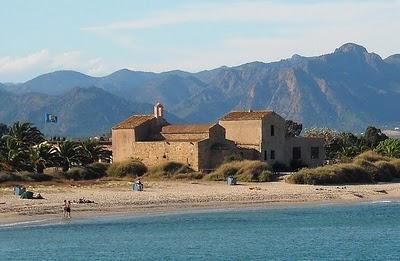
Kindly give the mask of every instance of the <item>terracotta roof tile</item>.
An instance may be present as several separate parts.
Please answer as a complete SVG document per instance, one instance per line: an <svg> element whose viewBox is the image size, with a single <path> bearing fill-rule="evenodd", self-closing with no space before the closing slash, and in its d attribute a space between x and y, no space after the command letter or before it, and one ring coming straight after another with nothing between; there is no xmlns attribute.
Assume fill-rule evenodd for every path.
<svg viewBox="0 0 400 261"><path fill-rule="evenodd" d="M234 111L227 114L219 120L224 121L231 121L250 120L260 120L265 116L273 114L273 111Z"/></svg>
<svg viewBox="0 0 400 261"><path fill-rule="evenodd" d="M113 127L113 129L132 129L154 118L154 116L152 115L134 115L132 116L131 116L125 120Z"/></svg>
<svg viewBox="0 0 400 261"><path fill-rule="evenodd" d="M176 134L191 133L207 133L211 127L215 125L216 124L189 124L187 125L168 125L163 127L162 129L162 133L171 134L178 133Z"/></svg>

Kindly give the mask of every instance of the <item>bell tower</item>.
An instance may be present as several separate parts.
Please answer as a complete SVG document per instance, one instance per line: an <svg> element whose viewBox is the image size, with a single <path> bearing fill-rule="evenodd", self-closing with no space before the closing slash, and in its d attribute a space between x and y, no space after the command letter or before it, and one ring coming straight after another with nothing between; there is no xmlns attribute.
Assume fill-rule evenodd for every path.
<svg viewBox="0 0 400 261"><path fill-rule="evenodd" d="M160 118L163 118L164 116L164 109L162 104L158 102L157 102L154 107L154 117L158 118L156 119Z"/></svg>

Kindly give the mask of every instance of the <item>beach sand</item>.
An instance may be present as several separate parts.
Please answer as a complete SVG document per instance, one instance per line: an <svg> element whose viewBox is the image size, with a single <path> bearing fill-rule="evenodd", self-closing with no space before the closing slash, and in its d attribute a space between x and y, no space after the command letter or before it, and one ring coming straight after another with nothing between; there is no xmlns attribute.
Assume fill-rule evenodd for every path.
<svg viewBox="0 0 400 261"><path fill-rule="evenodd" d="M234 186L229 186L223 182L210 182L201 180L199 181L145 181L145 189L141 192L132 191L132 183L128 181L114 181L80 182L54 184L38 183L26 184L26 189L40 194L46 198L42 200L34 199L21 199L17 196L13 195L11 186L0 187L0 224L6 224L38 220L53 220L62 218L62 206L64 200L78 201L81 197L96 202L83 204L72 203L72 218L86 218L110 215L128 215L177 212L207 209L243 208L295 205L329 203L341 203L365 201L379 201L400 199L400 183L386 183L366 185L317 186L288 184L282 181L263 183L244 183Z"/></svg>

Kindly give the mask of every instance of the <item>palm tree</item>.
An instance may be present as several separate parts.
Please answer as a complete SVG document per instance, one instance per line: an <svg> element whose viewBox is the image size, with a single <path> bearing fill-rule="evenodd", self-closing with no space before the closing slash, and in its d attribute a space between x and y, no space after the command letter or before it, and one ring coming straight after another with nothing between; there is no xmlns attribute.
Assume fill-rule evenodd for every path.
<svg viewBox="0 0 400 261"><path fill-rule="evenodd" d="M30 157L30 161L32 165L33 171L37 172L38 173L43 173L44 169L53 165L56 159L56 152L51 145L44 143L42 143L38 145L31 148L30 149L29 153Z"/></svg>
<svg viewBox="0 0 400 261"><path fill-rule="evenodd" d="M45 140L43 134L31 123L26 122L22 123L18 122L15 122L9 129L7 136L14 139L19 145L30 146L37 145L44 141Z"/></svg>
<svg viewBox="0 0 400 261"><path fill-rule="evenodd" d="M375 151L381 154L389 157L393 157L400 158L400 139L399 139L390 138L383 141L381 141L375 149Z"/></svg>
<svg viewBox="0 0 400 261"><path fill-rule="evenodd" d="M4 135L1 140L1 147L0 160L4 163L10 166L16 170L31 170L31 167L29 163L29 148L25 146L21 146L16 139L6 135Z"/></svg>
<svg viewBox="0 0 400 261"><path fill-rule="evenodd" d="M61 166L63 171L68 171L70 167L74 164L79 164L82 157L79 144L73 141L67 140L67 141L60 143L59 147L54 147L52 153L55 153L56 162L57 162L59 166Z"/></svg>
<svg viewBox="0 0 400 261"><path fill-rule="evenodd" d="M105 147L98 142L99 141L93 140L87 140L83 142L82 142L80 147L82 156L82 162L84 165L93 163L99 160L100 159L109 160L111 155L111 153L107 150L103 148Z"/></svg>

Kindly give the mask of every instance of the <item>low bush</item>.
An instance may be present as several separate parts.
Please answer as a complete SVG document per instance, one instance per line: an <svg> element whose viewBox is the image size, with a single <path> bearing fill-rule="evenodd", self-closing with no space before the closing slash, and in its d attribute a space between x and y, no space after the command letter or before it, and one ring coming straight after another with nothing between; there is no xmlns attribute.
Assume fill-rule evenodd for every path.
<svg viewBox="0 0 400 261"><path fill-rule="evenodd" d="M385 161L389 161L391 160L389 157L383 156L377 153L378 152L371 151L367 151L360 154L354 158L354 161L361 160L370 161L368 162Z"/></svg>
<svg viewBox="0 0 400 261"><path fill-rule="evenodd" d="M115 177L139 177L143 175L147 172L147 168L141 161L135 160L123 162L118 163L114 163L109 166L106 172L108 176Z"/></svg>
<svg viewBox="0 0 400 261"><path fill-rule="evenodd" d="M56 176L63 179L73 180L77 181L78 180L87 180L98 179L103 177L106 176L106 171L108 167L108 164L98 163L93 163L85 166L79 167L72 167L72 168L65 172L57 173Z"/></svg>
<svg viewBox="0 0 400 261"><path fill-rule="evenodd" d="M204 173L198 172L194 172L190 173L180 173L173 176L176 179L183 180L181 179L193 180L197 180L202 179L205 175Z"/></svg>
<svg viewBox="0 0 400 261"><path fill-rule="evenodd" d="M1 172L0 175L0 183L9 182L17 182L24 181L24 178L20 175L15 174L17 173L5 172Z"/></svg>
<svg viewBox="0 0 400 261"><path fill-rule="evenodd" d="M276 161L278 162L275 162L272 166L272 170L275 172L285 172L290 170L290 169L286 164Z"/></svg>
<svg viewBox="0 0 400 261"><path fill-rule="evenodd" d="M383 182L393 181L392 180L394 176L395 178L396 174L396 169L394 165L390 162L384 161L378 161L373 164L377 167L378 171L373 173L373 179L378 182L382 181Z"/></svg>
<svg viewBox="0 0 400 261"><path fill-rule="evenodd" d="M394 177L399 178L400 178L400 159L394 159L396 160L392 160L391 162L393 165L396 171L395 175L394 176Z"/></svg>
<svg viewBox="0 0 400 261"><path fill-rule="evenodd" d="M151 168L147 174L144 176L151 178L161 178L161 179L165 178L186 179L190 179L198 176L199 175L195 174L191 168L184 164L176 162L165 162L155 167Z"/></svg>
<svg viewBox="0 0 400 261"><path fill-rule="evenodd" d="M224 181L230 176L235 176L238 181L249 182L253 182L272 181L272 175L270 166L264 162L258 161L242 160L244 161L234 161L225 163L220 166L213 172L205 176L206 180L219 181Z"/></svg>
<svg viewBox="0 0 400 261"><path fill-rule="evenodd" d="M371 176L366 169L359 165L346 163L347 164L341 164L325 166L312 169L310 168L304 168L288 177L286 181L290 183L301 184L308 184L315 185L332 184L355 183L371 183L372 181Z"/></svg>
<svg viewBox="0 0 400 261"><path fill-rule="evenodd" d="M25 181L33 181L38 182L49 181L53 180L54 177L50 175L41 173L31 173L25 172L27 173L22 173L22 176Z"/></svg>

